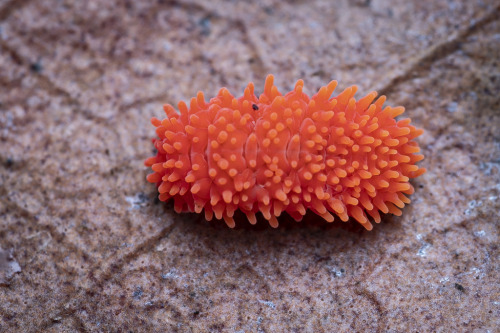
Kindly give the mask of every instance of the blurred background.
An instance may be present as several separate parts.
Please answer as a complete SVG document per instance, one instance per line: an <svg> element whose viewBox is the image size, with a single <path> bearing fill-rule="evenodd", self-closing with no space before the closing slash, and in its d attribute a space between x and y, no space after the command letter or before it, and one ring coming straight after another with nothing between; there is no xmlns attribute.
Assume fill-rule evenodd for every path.
<svg viewBox="0 0 500 333"><path fill-rule="evenodd" d="M500 325L499 244L500 190L500 8L498 1L433 1L365 0L341 1L118 1L0 0L0 332L134 331L203 332L283 332L416 331L495 332ZM209 224L199 214L175 214L171 204L158 203L155 187L147 182L143 160L152 155L151 139L155 134L150 117L163 117L162 104L188 100L202 89L208 99L224 86L237 96L251 80L260 94L267 74L272 73L281 92L292 89L297 79L305 80L305 91L310 94L333 79L340 81L337 93L356 83L359 97L373 90L388 96L387 105L404 105L414 125L427 131L418 141L426 158L419 164L429 171L412 182L416 190L401 217L385 216L371 233L339 222L326 226L310 215L299 229L285 220L277 230L266 227L227 229L223 222Z"/></svg>

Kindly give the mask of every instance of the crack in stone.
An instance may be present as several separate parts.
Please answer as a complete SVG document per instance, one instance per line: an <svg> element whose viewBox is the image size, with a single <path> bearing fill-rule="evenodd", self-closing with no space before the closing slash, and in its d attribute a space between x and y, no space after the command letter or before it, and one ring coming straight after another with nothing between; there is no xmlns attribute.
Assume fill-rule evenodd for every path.
<svg viewBox="0 0 500 333"><path fill-rule="evenodd" d="M358 295L367 299L374 307L378 316L378 327L377 332L385 332L387 325L387 319L385 315L385 310L375 295L375 294L369 291L364 287L360 287L359 285L353 289L354 293Z"/></svg>
<svg viewBox="0 0 500 333"><path fill-rule="evenodd" d="M386 95L391 92L400 84L412 78L412 73L420 69L428 69L435 62L451 54L460 48L461 41L476 32L487 24L496 20L500 17L500 5L497 5L492 11L477 20L473 20L473 22L464 29L458 32L453 36L428 48L417 57L412 59L406 64L406 68L400 73L389 79L389 82L377 89L380 95Z"/></svg>
<svg viewBox="0 0 500 333"><path fill-rule="evenodd" d="M90 294L95 294L98 290L102 290L107 282L119 279L124 274L121 270L126 264L140 256L141 254L146 253L155 247L158 242L167 237L168 237L177 224L173 223L158 232L158 233L142 242L129 252L121 256L111 257L106 259L106 266L96 278L94 275L94 271L98 270L100 265L96 265L89 269L89 278L93 283L88 287L81 289L73 298L78 300L74 305L67 302L61 302L57 308L67 308L50 316L47 320L43 322L37 327L37 331L45 330L54 324L52 318L58 318L77 317L75 315L79 306L83 301L84 296ZM117 275L113 278L113 274Z"/></svg>

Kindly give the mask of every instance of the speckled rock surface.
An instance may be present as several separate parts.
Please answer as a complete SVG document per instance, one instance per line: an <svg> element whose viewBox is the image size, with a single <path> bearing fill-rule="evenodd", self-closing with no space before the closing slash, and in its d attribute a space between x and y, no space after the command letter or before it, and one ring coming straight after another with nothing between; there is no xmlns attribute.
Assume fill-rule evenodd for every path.
<svg viewBox="0 0 500 333"><path fill-rule="evenodd" d="M406 332L496 332L500 326L499 243L500 195L500 7L497 1L381 1L377 0L331 1L150 1L1 1L0 6L0 243L0 332L116 332L120 331L219 332ZM279 230L266 227L227 229L222 223L208 223L196 214L174 214L171 204L158 204L155 187L147 182L143 160L151 155L154 130L148 119L162 115L162 104L190 99L199 89L212 97L222 85L238 93L251 80L260 92L268 72L274 73L281 90L291 89L297 79L303 78L310 93L332 79L340 80L339 90L357 83L361 95L375 89L387 95L389 105L404 105L414 124L427 130L419 140L426 158L421 164L429 171L413 182L416 191L401 217L385 216L371 233L340 222L325 226L309 215L300 227L282 218Z"/></svg>

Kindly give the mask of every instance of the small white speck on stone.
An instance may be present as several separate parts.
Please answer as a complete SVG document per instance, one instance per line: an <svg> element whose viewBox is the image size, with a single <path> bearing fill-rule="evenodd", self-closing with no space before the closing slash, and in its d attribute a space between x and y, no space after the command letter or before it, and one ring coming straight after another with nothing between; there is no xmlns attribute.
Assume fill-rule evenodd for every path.
<svg viewBox="0 0 500 333"><path fill-rule="evenodd" d="M449 281L449 277L444 277L439 280L440 283L444 283Z"/></svg>
<svg viewBox="0 0 500 333"><path fill-rule="evenodd" d="M171 279L179 277L177 275L177 271L176 269L172 269L167 273L165 273L160 276L164 279Z"/></svg>
<svg viewBox="0 0 500 333"><path fill-rule="evenodd" d="M452 103L448 104L447 109L448 112L452 113L456 112L458 108L458 104L455 102L450 102Z"/></svg>
<svg viewBox="0 0 500 333"><path fill-rule="evenodd" d="M500 164L497 162L480 162L479 165L480 170L482 170L483 171L485 175L492 175L493 171L494 168L498 170L500 170Z"/></svg>
<svg viewBox="0 0 500 333"><path fill-rule="evenodd" d="M271 308L271 309L275 309L276 307L274 303L270 301L260 300L259 299L259 303L264 304Z"/></svg>
<svg viewBox="0 0 500 333"><path fill-rule="evenodd" d="M484 230L478 230L480 231L475 231L474 234L476 237L484 237L486 234Z"/></svg>
<svg viewBox="0 0 500 333"><path fill-rule="evenodd" d="M432 245L424 240L425 239L425 235L421 234L417 234L416 236L417 240L421 242L421 244L422 244L417 253L417 256L424 257L427 255L427 251Z"/></svg>
<svg viewBox="0 0 500 333"><path fill-rule="evenodd" d="M165 41L163 44L163 48L165 51L169 51L172 50L172 45L169 41Z"/></svg>
<svg viewBox="0 0 500 333"><path fill-rule="evenodd" d="M148 201L148 200L147 196L143 193L139 193L134 196L126 196L125 199L130 205L131 206L128 210L138 209L147 205Z"/></svg>
<svg viewBox="0 0 500 333"><path fill-rule="evenodd" d="M342 268L332 267L328 267L329 271L333 273L337 277L343 277L345 274L345 270Z"/></svg>
<svg viewBox="0 0 500 333"><path fill-rule="evenodd" d="M424 243L420 248L417 253L417 256L424 257L427 255L427 251L431 246L432 245L428 243Z"/></svg>

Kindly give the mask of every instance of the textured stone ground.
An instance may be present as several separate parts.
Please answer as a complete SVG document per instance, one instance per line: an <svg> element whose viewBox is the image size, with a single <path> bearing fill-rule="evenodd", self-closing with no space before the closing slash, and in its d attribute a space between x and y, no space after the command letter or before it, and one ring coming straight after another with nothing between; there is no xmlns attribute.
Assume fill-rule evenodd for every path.
<svg viewBox="0 0 500 333"><path fill-rule="evenodd" d="M499 244L500 188L500 7L497 1L382 1L376 0L332 1L149 1L41 1L0 0L0 332L154 331L185 332L331 332L335 331L398 332L496 332L500 326ZM390 105L404 105L414 124L427 130L419 141L427 158L421 163L430 171L413 182L417 190L401 218L386 216L373 231L317 225L299 228L285 220L277 231L266 227L229 229L192 214L175 215L171 206L155 201L155 188L144 180L148 172L141 161L152 154L150 116L162 116L162 104L186 100L201 90L211 97L222 85L237 93L251 80L260 92L268 72L276 74L276 83L282 90L291 89L298 78L303 78L310 93L333 78L340 81L339 90L358 83L361 95L375 89L387 94ZM315 223L316 217L308 215L306 222Z"/></svg>

